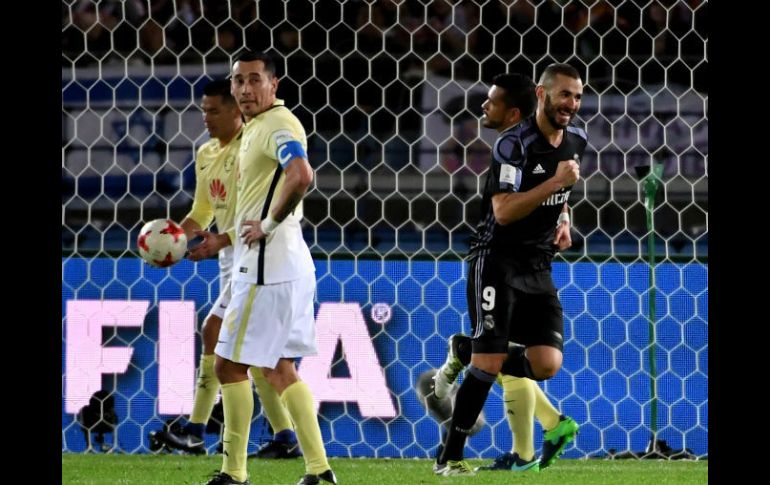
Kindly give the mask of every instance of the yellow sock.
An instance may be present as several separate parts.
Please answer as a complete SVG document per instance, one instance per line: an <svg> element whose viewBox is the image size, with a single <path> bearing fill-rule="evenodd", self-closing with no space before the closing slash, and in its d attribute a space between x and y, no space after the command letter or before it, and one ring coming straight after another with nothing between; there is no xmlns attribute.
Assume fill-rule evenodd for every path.
<svg viewBox="0 0 770 485"><path fill-rule="evenodd" d="M274 432L275 433L286 430L293 430L293 425L288 412L276 390L267 382L260 368L256 367L250 367L250 372L254 381L257 392L259 396L263 412Z"/></svg>
<svg viewBox="0 0 770 485"><path fill-rule="evenodd" d="M546 430L550 430L558 425L560 417L560 412L553 406L537 383L532 380L532 385L535 396L535 415L543 428Z"/></svg>
<svg viewBox="0 0 770 485"><path fill-rule="evenodd" d="M193 411L190 417L190 422L206 424L211 415L219 389L219 383L214 370L215 354L208 355L202 354L200 359Z"/></svg>
<svg viewBox="0 0 770 485"><path fill-rule="evenodd" d="M506 408L506 414L513 436L513 443L512 452L516 452L523 459L528 461L534 459L534 441L533 436L535 396L531 385L532 381L526 378L521 378L505 375L502 379L504 392L503 397Z"/></svg>
<svg viewBox="0 0 770 485"><path fill-rule="evenodd" d="M223 461L222 472L226 473L238 481L245 481L248 475L247 468L247 449L252 415L254 406L253 395L249 381L245 380L235 383L221 385L225 426L223 438Z"/></svg>
<svg viewBox="0 0 770 485"><path fill-rule="evenodd" d="M295 425L295 430L300 447L304 455L306 467L306 473L313 474L319 474L330 468L327 459L314 404L314 399L307 384L302 381L297 381L286 388L282 394L281 399L289 413Z"/></svg>

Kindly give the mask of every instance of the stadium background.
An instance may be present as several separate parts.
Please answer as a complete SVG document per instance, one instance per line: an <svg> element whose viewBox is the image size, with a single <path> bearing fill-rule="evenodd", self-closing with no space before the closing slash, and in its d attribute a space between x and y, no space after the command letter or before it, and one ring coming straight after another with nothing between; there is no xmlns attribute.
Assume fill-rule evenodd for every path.
<svg viewBox="0 0 770 485"><path fill-rule="evenodd" d="M438 424L424 412L413 389L419 373L444 361L446 336L468 327L462 259L478 208L480 187L493 133L477 130L481 102L492 75L509 69L536 77L550 61L567 61L579 69L587 86L578 122L587 130L590 144L580 169L583 180L572 193L574 247L558 258L554 272L565 309L565 364L558 376L543 385L548 395L581 424L581 432L567 456L578 457L646 448L652 429L648 329L650 285L644 198L634 167L655 161L665 168L655 203L655 370L658 438L703 457L708 450L708 302L706 17L708 2L561 2L224 2L66 2L62 2L62 353L62 451L83 451L87 447L73 413L66 410L67 385L79 372L67 367L67 302L94 300L146 300L150 309L140 328L104 327L103 345L135 348L126 373L104 375L102 387L114 393L119 420L117 447L125 452L147 452L147 434L173 415L159 414L157 403L158 302L192 300L201 319L218 293L215 260L195 266L186 261L168 271L152 270L138 261L133 242L143 222L159 216L180 220L191 205L194 150L206 137L197 105L205 82L228 73L229 56L244 44L279 55L280 93L308 130L309 156L317 174L315 190L307 196L304 232L316 260L319 283L317 303L359 303L398 416L394 418L364 418L354 404L323 403L318 414L331 456L432 456L439 439ZM491 426L468 442L475 456L491 457L511 444L498 389L484 409ZM385 326L370 318L372 304L385 302L394 312ZM255 416L252 448L268 436L261 416ZM332 374L345 376L345 358L338 348ZM196 363L200 345L190 342Z"/></svg>

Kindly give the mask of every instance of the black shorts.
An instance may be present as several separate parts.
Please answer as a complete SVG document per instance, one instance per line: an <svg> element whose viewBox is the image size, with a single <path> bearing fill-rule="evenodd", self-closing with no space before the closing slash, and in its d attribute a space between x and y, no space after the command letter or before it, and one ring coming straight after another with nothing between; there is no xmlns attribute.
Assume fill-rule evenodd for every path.
<svg viewBox="0 0 770 485"><path fill-rule="evenodd" d="M488 258L480 257L470 261L468 274L467 295L472 331L474 353L508 353L508 341L526 346L545 345L563 350L563 311L549 270L529 275L514 275L507 266Z"/></svg>

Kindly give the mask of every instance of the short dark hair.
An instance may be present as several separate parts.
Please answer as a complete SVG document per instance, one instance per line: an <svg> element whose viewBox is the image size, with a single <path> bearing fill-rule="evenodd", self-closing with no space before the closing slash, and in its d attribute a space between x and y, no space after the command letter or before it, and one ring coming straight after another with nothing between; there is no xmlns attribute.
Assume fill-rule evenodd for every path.
<svg viewBox="0 0 770 485"><path fill-rule="evenodd" d="M231 93L231 84L228 80L222 79L217 79L206 84L203 89L203 95L211 97L212 96L221 96L223 103L228 104L236 104L235 100Z"/></svg>
<svg viewBox="0 0 770 485"><path fill-rule="evenodd" d="M506 105L510 108L518 108L521 113L521 119L528 117L534 112L537 101L535 90L536 86L530 78L520 74L510 73L496 75L493 79L493 84L503 89L504 93L503 99Z"/></svg>
<svg viewBox="0 0 770 485"><path fill-rule="evenodd" d="M580 80L581 76L576 68L566 63L553 63L548 65L541 75L539 82L539 84L549 88L557 75L563 75L575 79Z"/></svg>
<svg viewBox="0 0 770 485"><path fill-rule="evenodd" d="M276 65L271 56L264 52L256 52L249 49L244 49L236 56L235 62L247 62L262 61L265 67L265 71L269 72L271 76L276 77Z"/></svg>

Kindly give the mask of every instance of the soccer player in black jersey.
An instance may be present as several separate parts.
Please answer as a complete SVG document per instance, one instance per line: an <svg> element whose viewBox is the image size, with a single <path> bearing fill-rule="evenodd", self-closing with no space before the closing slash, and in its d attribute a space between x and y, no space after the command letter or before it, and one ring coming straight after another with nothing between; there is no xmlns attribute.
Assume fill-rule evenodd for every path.
<svg viewBox="0 0 770 485"><path fill-rule="evenodd" d="M582 156L587 142L585 132L569 124L579 108L583 90L582 82L576 69L566 64L551 64L545 69L536 88L537 112L531 117L527 91L533 85L527 78L513 74L496 76L483 106L483 126L497 130L499 135L494 145L482 201L480 222L471 241L467 290L469 311L473 330L471 365L457 393L446 444L434 467L434 473L446 476L473 474L473 470L463 459L463 449L468 434L481 411L498 373L543 381L555 375L562 365L563 331L563 314L551 274L551 261L556 251L567 249L571 244L567 201L572 187L579 179L578 162ZM509 341L519 344L509 349Z"/></svg>

